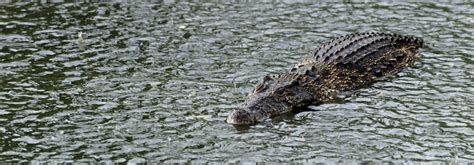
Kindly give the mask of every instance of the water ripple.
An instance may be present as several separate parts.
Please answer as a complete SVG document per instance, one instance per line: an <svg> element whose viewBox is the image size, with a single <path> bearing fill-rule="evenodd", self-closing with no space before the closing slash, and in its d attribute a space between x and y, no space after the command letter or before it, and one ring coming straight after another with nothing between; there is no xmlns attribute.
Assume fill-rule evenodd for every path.
<svg viewBox="0 0 474 165"><path fill-rule="evenodd" d="M0 125L0 161L13 162L75 162L140 163L150 161L169 163L207 163L218 162L239 163L262 162L337 163L349 164L382 162L407 163L414 161L435 163L474 162L474 121L473 50L474 31L472 27L474 10L471 4L405 3L320 3L316 4L287 2L277 3L219 3L171 2L163 3L70 3L7 3L0 5ZM308 107L315 110L281 117L247 128L235 128L223 122L229 112L244 100L245 96L264 75L281 73L295 64L320 43L335 36L373 30L415 35L424 38L426 44L421 57L415 65L391 79L351 93L340 102Z"/></svg>

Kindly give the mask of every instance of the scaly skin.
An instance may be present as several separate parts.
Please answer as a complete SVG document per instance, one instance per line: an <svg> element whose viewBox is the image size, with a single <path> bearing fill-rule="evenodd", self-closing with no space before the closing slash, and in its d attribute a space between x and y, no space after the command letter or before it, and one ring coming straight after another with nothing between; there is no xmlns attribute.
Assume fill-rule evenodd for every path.
<svg viewBox="0 0 474 165"><path fill-rule="evenodd" d="M339 91L357 89L364 86L369 85L384 77L396 74L408 65L413 63L418 52L418 49L422 47L423 43L422 39L410 36L405 36L376 32L364 33L354 34L338 37L320 46L315 53L306 57L302 63L298 64L286 73L274 77L266 76L262 82L256 85L255 89L241 106L230 114L227 119L227 123L238 125L251 125L268 118L274 117L282 114L290 112L296 108L303 107L313 104L320 104L333 100Z"/></svg>

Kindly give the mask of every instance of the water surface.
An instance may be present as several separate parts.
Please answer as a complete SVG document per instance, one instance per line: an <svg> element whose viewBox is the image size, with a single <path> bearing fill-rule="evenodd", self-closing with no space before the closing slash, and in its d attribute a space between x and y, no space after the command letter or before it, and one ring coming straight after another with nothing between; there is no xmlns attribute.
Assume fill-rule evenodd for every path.
<svg viewBox="0 0 474 165"><path fill-rule="evenodd" d="M353 163L358 162L391 162L400 163L413 162L464 163L474 161L474 57L474 4L396 3L320 3L316 4L275 2L255 3L205 3L185 2L141 3L1 3L0 9L0 162L34 162L133 162L156 161L168 163L245 162ZM334 37L352 32L382 31L422 37L426 44L417 63L390 80L377 83L371 87L356 91L342 102L309 107L314 110L267 121L243 130L239 130L225 123L225 118L240 103L264 75L284 72L321 43Z"/></svg>

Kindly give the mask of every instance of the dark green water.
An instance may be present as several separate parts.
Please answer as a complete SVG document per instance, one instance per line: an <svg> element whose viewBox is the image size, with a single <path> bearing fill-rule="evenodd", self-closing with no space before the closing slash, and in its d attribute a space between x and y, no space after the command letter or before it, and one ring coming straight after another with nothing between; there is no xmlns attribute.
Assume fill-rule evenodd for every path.
<svg viewBox="0 0 474 165"><path fill-rule="evenodd" d="M412 162L465 163L474 161L474 4L451 4L417 3L406 4L346 3L313 4L305 3L216 3L166 2L162 3L81 3L73 4L51 3L0 3L0 162L141 162L148 161L170 163L242 162L296 162L312 164L319 162L335 163L378 162L408 163ZM424 38L426 45L418 62L391 80L377 83L372 87L360 90L343 102L310 107L316 110L265 122L241 131L225 123L225 118L246 96L264 75L280 73L290 68L320 43L339 35L368 31L379 31L413 35Z"/></svg>

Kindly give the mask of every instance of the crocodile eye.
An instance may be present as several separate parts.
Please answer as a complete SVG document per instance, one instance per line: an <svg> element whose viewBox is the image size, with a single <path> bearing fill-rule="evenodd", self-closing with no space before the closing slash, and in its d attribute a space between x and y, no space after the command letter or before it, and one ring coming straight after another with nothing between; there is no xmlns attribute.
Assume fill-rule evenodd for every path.
<svg viewBox="0 0 474 165"><path fill-rule="evenodd" d="M257 86L255 88L254 93L258 93L263 91L263 90L267 89L267 85L266 87L265 82L264 82L257 84Z"/></svg>
<svg viewBox="0 0 474 165"><path fill-rule="evenodd" d="M267 75L263 78L263 81L257 84L255 88L254 93L259 93L267 89L270 83L274 80L271 76Z"/></svg>
<svg viewBox="0 0 474 165"><path fill-rule="evenodd" d="M285 89L283 88L279 88L275 90L274 93L278 95L283 95L285 91Z"/></svg>

